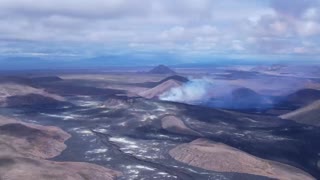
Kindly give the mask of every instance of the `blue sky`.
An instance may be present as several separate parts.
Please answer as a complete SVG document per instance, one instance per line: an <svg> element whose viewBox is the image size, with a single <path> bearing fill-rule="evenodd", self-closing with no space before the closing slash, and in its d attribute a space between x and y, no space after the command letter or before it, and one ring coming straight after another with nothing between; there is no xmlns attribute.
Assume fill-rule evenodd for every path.
<svg viewBox="0 0 320 180"><path fill-rule="evenodd" d="M139 57L146 59L169 57L173 61L178 61L182 63L210 62L219 59L247 59L267 61L271 59L282 61L293 59L298 60L311 60L318 61L320 50L319 42L320 38L320 0L314 0L164 0L43 0L39 1L29 0L0 0L0 56L4 58L18 56L51 59L58 61L71 61L79 59L89 59L93 57L133 57L134 61L139 61Z"/></svg>

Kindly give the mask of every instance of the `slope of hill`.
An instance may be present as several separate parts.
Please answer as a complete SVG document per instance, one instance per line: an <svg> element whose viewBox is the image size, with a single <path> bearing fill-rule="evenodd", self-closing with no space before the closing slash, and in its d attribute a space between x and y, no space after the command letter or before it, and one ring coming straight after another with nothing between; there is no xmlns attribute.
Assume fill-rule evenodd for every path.
<svg viewBox="0 0 320 180"><path fill-rule="evenodd" d="M151 87L147 90L140 93L138 94L142 97L150 99L154 98L158 98L159 96L173 88L178 87L185 83L189 81L188 78L182 76L176 75L172 75L174 76L170 76L158 82L150 83L146 84Z"/></svg>
<svg viewBox="0 0 320 180"><path fill-rule="evenodd" d="M141 96L150 99L154 98L158 98L159 96L165 92L166 92L173 88L181 86L182 84L181 82L173 80L168 80L160 84L155 87L149 89L139 94Z"/></svg>
<svg viewBox="0 0 320 180"><path fill-rule="evenodd" d="M1 84L0 85L0 106L4 107L11 106L15 106L36 105L43 105L47 104L54 105L52 104L59 105L59 104L63 105L66 103L64 98L58 95L46 92L45 90L36 88L26 85L22 84L10 83L3 83Z"/></svg>
<svg viewBox="0 0 320 180"><path fill-rule="evenodd" d="M319 126L320 126L320 100L318 100L306 106L291 112L280 116L280 118L284 119L288 119L293 120L299 123L312 125Z"/></svg>
<svg viewBox="0 0 320 180"><path fill-rule="evenodd" d="M276 162L262 159L251 155L229 146L224 144L214 142L204 139L198 139L187 144L183 144L176 147L169 152L172 157L177 160L188 164L197 167L220 172L232 172L245 173L264 176L277 179L290 180L300 180L298 179L311 180L315 178L306 173L298 169L291 166Z"/></svg>
<svg viewBox="0 0 320 180"><path fill-rule="evenodd" d="M89 179L104 180L111 180L116 178L120 173L94 164L75 162L57 162L46 160L47 158L51 158L56 156L66 149L65 141L71 137L70 135L59 128L29 124L20 122L20 121L2 116L0 116L0 149L1 147L0 156L0 179L15 180L26 179L24 180L43 179L52 179L50 180L58 179L81 180Z"/></svg>
<svg viewBox="0 0 320 180"><path fill-rule="evenodd" d="M235 107L236 108L250 108L248 109L253 108L251 109L257 108L257 109L261 108L265 108L270 106L272 102L266 97L260 94L259 94L252 90L248 88L240 88L233 91L231 97L232 100L231 100Z"/></svg>
<svg viewBox="0 0 320 180"><path fill-rule="evenodd" d="M253 100L256 101L260 100L261 96L262 95L260 95L254 91L248 88L240 88L233 90L231 95L232 97L235 101L243 101L248 100L248 98Z"/></svg>
<svg viewBox="0 0 320 180"><path fill-rule="evenodd" d="M271 106L272 104L272 100L267 97L260 94L248 88L238 88L233 90L230 94L228 93L225 95L221 97L214 99L210 100L207 104L210 106L215 107L230 109L244 110L255 109L265 109Z"/></svg>
<svg viewBox="0 0 320 180"><path fill-rule="evenodd" d="M12 96L6 98L5 106L8 107L18 107L35 106L44 108L48 107L50 108L67 105L71 105L71 103L70 103L50 97L39 94L35 94L31 93L33 94L22 95Z"/></svg>

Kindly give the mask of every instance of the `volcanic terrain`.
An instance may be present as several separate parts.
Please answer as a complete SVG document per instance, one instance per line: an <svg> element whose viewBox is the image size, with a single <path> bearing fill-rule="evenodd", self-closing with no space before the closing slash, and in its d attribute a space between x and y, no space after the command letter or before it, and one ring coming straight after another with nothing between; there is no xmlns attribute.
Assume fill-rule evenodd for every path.
<svg viewBox="0 0 320 180"><path fill-rule="evenodd" d="M217 108L210 106L159 100L159 96L173 88L183 88L185 84L192 84L192 79L187 74L173 75L163 75L138 72L140 73L103 73L86 74L68 73L24 76L22 80L18 78L8 78L0 83L1 90L0 127L0 179L62 179L151 179L230 179L293 179L320 179L320 130L317 123L318 101L307 100L312 104L296 103L303 109L292 108L290 114L279 117L269 113L226 108ZM282 96L268 96L247 88L233 90L233 103L246 103L245 99L249 97L252 102L260 104L271 103L264 98L282 100L291 97L289 93ZM305 93L296 93L295 100ZM280 107L273 104L268 110Z"/></svg>

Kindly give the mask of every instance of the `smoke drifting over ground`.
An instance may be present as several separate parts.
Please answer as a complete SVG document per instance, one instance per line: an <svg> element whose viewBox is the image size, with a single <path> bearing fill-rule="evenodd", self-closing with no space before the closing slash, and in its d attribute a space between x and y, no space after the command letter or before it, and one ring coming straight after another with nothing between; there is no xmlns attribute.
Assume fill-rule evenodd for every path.
<svg viewBox="0 0 320 180"><path fill-rule="evenodd" d="M249 79L237 78L226 78L226 79L210 77L204 77L195 79L189 78L190 81L178 87L172 88L158 97L162 100L167 101L179 102L196 105L201 105L210 107L232 109L237 109L241 110L245 109L264 110L283 106L282 101L288 95L295 92L300 89L303 89L304 85L307 81L289 77L279 77L259 75L256 75ZM236 74L236 77L242 75Z"/></svg>
<svg viewBox="0 0 320 180"><path fill-rule="evenodd" d="M268 108L272 106L272 99L263 96L250 89L219 82L220 81L215 82L208 78L204 78L200 79L192 79L188 82L179 87L175 87L164 93L160 97L161 100L179 102L198 105L202 105L211 107L215 107L233 109L253 109L251 108L263 109Z"/></svg>
<svg viewBox="0 0 320 180"><path fill-rule="evenodd" d="M201 104L206 103L210 101L214 98L221 98L230 97L232 93L233 90L239 88L240 86L230 84L230 83L220 81L207 77L203 77L196 79L188 78L189 80L188 82L179 87L177 87L173 88L166 92L161 95L160 94L160 99L163 100L168 101L181 102L191 104Z"/></svg>
<svg viewBox="0 0 320 180"><path fill-rule="evenodd" d="M213 81L207 78L204 78L200 79L192 79L188 82L179 87L173 88L166 92L161 95L160 100L181 102L190 103L198 102L208 98L210 90L212 90L214 86Z"/></svg>

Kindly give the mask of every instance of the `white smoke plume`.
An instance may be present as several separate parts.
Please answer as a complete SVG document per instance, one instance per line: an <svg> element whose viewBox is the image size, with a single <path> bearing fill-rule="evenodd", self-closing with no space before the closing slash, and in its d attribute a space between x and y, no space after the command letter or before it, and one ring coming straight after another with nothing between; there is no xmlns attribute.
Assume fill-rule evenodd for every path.
<svg viewBox="0 0 320 180"><path fill-rule="evenodd" d="M202 105L211 107L235 109L252 108L269 108L275 106L281 99L280 97L290 94L303 87L305 80L301 80L296 78L286 77L255 76L253 78L232 80L216 79L206 77L195 79L189 78L190 81L178 87L173 88L159 96L160 100L178 102L197 105ZM243 95L239 94L234 97L234 91L242 88L247 88L249 93L247 98L246 94ZM250 93L251 89L254 93Z"/></svg>
<svg viewBox="0 0 320 180"><path fill-rule="evenodd" d="M163 100L168 101L183 102L188 103L201 101L207 97L209 91L213 86L213 81L207 78L203 78L201 79L192 79L188 82L179 87L173 88L166 92L161 95L160 94L160 99Z"/></svg>

